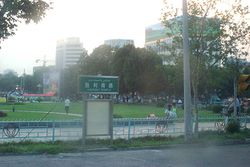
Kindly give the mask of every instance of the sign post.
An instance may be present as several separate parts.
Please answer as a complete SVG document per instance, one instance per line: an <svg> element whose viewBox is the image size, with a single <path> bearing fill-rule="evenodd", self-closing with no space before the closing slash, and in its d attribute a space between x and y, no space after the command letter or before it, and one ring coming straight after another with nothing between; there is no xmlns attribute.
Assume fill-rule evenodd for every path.
<svg viewBox="0 0 250 167"><path fill-rule="evenodd" d="M83 75L79 77L79 92L83 94L83 121L82 138L82 142L84 146L86 142L86 137L90 136L91 137L110 136L111 142L113 138L113 125L112 127L113 118L112 114L113 110L113 105L112 100L104 99L92 99L90 100L86 98L87 93L88 94L118 94L119 90L119 78L116 76L99 76L87 75Z"/></svg>
<svg viewBox="0 0 250 167"><path fill-rule="evenodd" d="M84 93L99 94L118 94L119 88L118 76L98 76L86 75L82 75L79 79L80 86L79 89L80 93Z"/></svg>

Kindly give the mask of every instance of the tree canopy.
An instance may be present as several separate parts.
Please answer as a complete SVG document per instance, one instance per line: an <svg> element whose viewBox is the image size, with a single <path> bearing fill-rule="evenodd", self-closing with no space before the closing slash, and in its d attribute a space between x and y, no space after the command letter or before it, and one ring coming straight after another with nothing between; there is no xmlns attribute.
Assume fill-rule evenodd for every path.
<svg viewBox="0 0 250 167"><path fill-rule="evenodd" d="M45 18L46 12L49 8L50 10L51 3L48 3L42 0L0 0L0 40L2 41L10 36L14 35L19 23L22 22L29 23L32 21L36 23L38 23L44 16Z"/></svg>
<svg viewBox="0 0 250 167"><path fill-rule="evenodd" d="M124 94L137 92L141 94L150 94L159 93L164 91L164 87L163 83L165 83L164 79L164 75L162 61L161 57L154 52L151 51L144 48L136 48L132 45L127 45L121 48L112 48L106 45L101 45L95 49L89 56L82 58L82 62L80 66L80 70L82 74L95 75L101 74L102 75L114 75L119 76L120 93Z"/></svg>
<svg viewBox="0 0 250 167"><path fill-rule="evenodd" d="M248 7L242 5L240 1L236 0L230 7L229 9L222 10L218 8L219 4L222 0L198 0L200 1L192 0L188 0L188 26L191 62L191 68L192 90L196 99L202 87L198 85L208 86L207 84L202 82L210 69L216 66L225 65L231 58L236 59L243 59L248 55L247 48L250 41L250 27L246 19L249 12ZM162 21L168 31L167 34L172 40L172 45L167 45L169 51L169 55L173 57L182 57L182 17L179 9L173 9L167 0L166 0L164 10L162 17Z"/></svg>
<svg viewBox="0 0 250 167"><path fill-rule="evenodd" d="M248 55L247 48L250 41L250 28L247 19L249 12L248 6L243 6L239 0L235 0L229 7L228 9L224 9L218 8L222 2L221 0L188 0L188 29L189 37L191 72L191 81L193 96L196 112L196 117L198 120L198 110L197 105L199 96L205 93L210 85L206 81L208 74L214 72L210 70L214 67L217 68L225 63L232 58L235 60L241 59ZM166 0L164 10L162 17L162 22L168 30L167 36L173 40L173 45L169 46L170 54L174 57L182 56L182 18L181 11L172 7L168 0ZM231 75L237 76L239 69L234 67L235 71ZM195 129L198 131L198 124Z"/></svg>

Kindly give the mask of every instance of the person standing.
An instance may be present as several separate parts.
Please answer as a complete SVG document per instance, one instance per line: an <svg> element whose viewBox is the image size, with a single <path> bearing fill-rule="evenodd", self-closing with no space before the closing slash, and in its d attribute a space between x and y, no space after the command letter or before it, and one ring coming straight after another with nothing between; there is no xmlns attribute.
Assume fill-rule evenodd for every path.
<svg viewBox="0 0 250 167"><path fill-rule="evenodd" d="M176 119L177 118L176 109L173 111L173 106L170 104L168 104L166 109L165 110L165 114L168 119Z"/></svg>
<svg viewBox="0 0 250 167"><path fill-rule="evenodd" d="M70 102L70 100L68 98L66 98L64 104L65 102L65 110L68 115L69 110Z"/></svg>

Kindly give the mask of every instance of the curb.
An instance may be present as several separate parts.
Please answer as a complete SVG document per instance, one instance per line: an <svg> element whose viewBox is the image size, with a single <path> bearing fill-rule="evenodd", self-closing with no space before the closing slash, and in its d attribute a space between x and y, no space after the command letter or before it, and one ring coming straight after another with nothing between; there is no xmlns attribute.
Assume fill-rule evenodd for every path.
<svg viewBox="0 0 250 167"><path fill-rule="evenodd" d="M40 155L51 156L70 157L79 156L85 153L90 152L99 152L118 151L126 151L141 150L158 149L156 150L169 149L189 148L197 147L201 147L220 146L239 145L246 145L250 144L250 138L245 138L247 139L232 139L221 141L210 142L190 143L176 144L170 145L150 146L136 147L116 148L108 147L96 148L84 149L80 151L63 153L54 154L44 153L0 153L0 156L29 156Z"/></svg>
<svg viewBox="0 0 250 167"><path fill-rule="evenodd" d="M208 142L190 143L177 144L169 145L152 146L134 147L116 148L103 148L89 149L85 149L84 152L93 152L110 151L121 151L134 150L138 150L155 149L163 149L182 148L197 147L201 147L218 146L235 145L245 145L250 144L250 139L248 138L246 139L230 139L222 141Z"/></svg>

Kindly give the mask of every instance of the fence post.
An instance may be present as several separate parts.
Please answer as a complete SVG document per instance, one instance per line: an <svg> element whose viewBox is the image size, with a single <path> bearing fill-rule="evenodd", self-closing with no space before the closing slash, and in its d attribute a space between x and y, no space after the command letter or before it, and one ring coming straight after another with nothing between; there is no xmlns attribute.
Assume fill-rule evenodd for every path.
<svg viewBox="0 0 250 167"><path fill-rule="evenodd" d="M128 142L130 139L130 133L131 125L131 121L129 117L128 124Z"/></svg>
<svg viewBox="0 0 250 167"><path fill-rule="evenodd" d="M54 144L55 138L55 121L53 119L52 126L52 141Z"/></svg>

